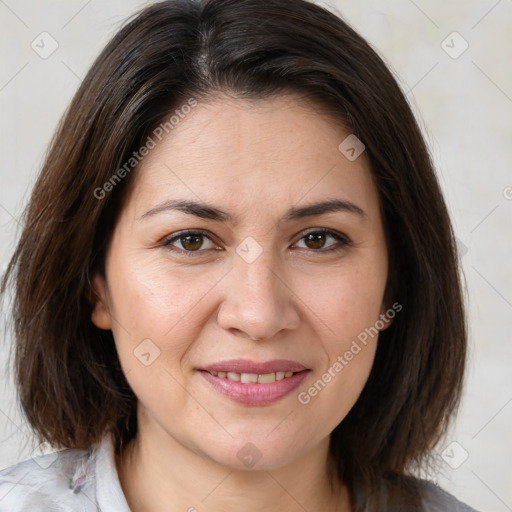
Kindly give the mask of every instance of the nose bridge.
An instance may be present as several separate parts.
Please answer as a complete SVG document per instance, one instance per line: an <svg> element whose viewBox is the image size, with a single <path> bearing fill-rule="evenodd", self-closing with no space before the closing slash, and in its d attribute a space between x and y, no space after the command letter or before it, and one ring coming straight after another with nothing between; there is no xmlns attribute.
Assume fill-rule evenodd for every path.
<svg viewBox="0 0 512 512"><path fill-rule="evenodd" d="M240 303L249 308L255 309L254 314L258 312L256 309L265 309L275 311L281 302L282 289L283 285L277 271L275 259L270 248L260 249L248 242L250 250L247 254L242 253L243 245L241 244L237 251L237 256L234 260L236 279L235 286L239 285L237 296L242 299Z"/></svg>
<svg viewBox="0 0 512 512"><path fill-rule="evenodd" d="M218 320L223 328L239 331L252 338L263 339L271 338L283 329L295 329L298 324L298 315L290 296L291 292L284 282L284 278L280 274L280 269L270 247L264 247L255 241L247 239L237 247L237 253L233 260L233 267L226 292L225 301L220 310Z"/></svg>
<svg viewBox="0 0 512 512"><path fill-rule="evenodd" d="M267 250L253 261L249 262L240 257L235 265L238 277L245 285L248 295L249 303L252 296L255 300L262 299L273 302L278 300L282 285L281 280L276 271L276 265L274 260L270 254L270 250Z"/></svg>

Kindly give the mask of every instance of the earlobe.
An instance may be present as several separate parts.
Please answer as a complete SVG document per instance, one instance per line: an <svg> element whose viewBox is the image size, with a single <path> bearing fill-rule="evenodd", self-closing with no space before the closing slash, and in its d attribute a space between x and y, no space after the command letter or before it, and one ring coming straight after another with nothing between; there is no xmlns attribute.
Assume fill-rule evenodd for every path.
<svg viewBox="0 0 512 512"><path fill-rule="evenodd" d="M393 298L394 294L393 291L394 287L390 281L389 276L387 282L382 302L378 321L379 327L378 326L379 331L383 331L389 328L392 324L397 312L396 308L397 302L393 303Z"/></svg>
<svg viewBox="0 0 512 512"><path fill-rule="evenodd" d="M101 329L107 330L111 329L111 318L106 295L104 278L96 274L93 280L91 294L91 298L93 305L93 309L91 319L95 326Z"/></svg>
<svg viewBox="0 0 512 512"><path fill-rule="evenodd" d="M395 311L393 307L388 307L387 301L382 304L382 306L379 317L378 323L378 327L379 331L383 331L389 328L393 322L393 319L395 315Z"/></svg>
<svg viewBox="0 0 512 512"><path fill-rule="evenodd" d="M390 309L384 310L384 308L379 316L378 324L380 325L379 331L383 331L387 329L393 322L393 317L390 317L388 313Z"/></svg>

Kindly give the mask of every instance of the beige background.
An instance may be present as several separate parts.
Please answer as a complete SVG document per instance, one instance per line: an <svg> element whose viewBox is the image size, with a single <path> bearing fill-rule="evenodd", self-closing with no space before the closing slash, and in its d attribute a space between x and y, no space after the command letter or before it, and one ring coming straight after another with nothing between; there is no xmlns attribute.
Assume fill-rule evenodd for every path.
<svg viewBox="0 0 512 512"><path fill-rule="evenodd" d="M455 495L482 512L512 511L512 376L512 267L509 260L512 253L511 221L512 217L512 0L482 0L478 1L416 0L340 0L332 4L371 43L395 71L428 136L461 246L461 258L468 288L471 353L464 403L455 429L439 449L439 469L430 476ZM36 176L47 144L60 117L93 60L122 21L145 3L132 0L48 0L0 0L0 269L4 269L18 231L17 220ZM10 339L2 334L0 348L0 469L31 455L31 439L17 409L12 381L6 376ZM52 37L59 47L45 60L30 47L45 37L45 49L51 49ZM50 36L39 36L45 30Z"/></svg>

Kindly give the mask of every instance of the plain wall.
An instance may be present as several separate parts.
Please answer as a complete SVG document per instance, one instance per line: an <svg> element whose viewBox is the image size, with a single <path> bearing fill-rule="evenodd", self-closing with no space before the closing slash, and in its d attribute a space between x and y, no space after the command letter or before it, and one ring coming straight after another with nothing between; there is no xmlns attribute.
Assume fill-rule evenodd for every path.
<svg viewBox="0 0 512 512"><path fill-rule="evenodd" d="M398 0L339 0L335 5L350 24L366 37L397 74L429 141L460 244L460 256L467 283L470 353L466 389L460 414L452 432L438 450L439 470L430 476L463 501L484 512L512 511L512 380L511 373L512 351L512 239L510 226L512 218L512 1ZM0 270L4 270L19 232L18 220L40 167L47 144L61 116L90 65L124 18L146 3L130 0L53 0L45 2L8 0L0 2ZM7 373L10 338L2 336L0 343L0 470L31 455L30 434L18 411L12 382ZM31 48L32 41L42 46L40 33L47 31L59 46L53 54L44 59ZM46 51L51 48L51 39L44 39Z"/></svg>

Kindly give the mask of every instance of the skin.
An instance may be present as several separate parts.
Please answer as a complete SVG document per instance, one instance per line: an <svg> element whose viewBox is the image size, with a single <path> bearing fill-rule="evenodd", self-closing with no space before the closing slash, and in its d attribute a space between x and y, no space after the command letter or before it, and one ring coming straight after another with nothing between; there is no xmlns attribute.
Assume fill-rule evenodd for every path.
<svg viewBox="0 0 512 512"><path fill-rule="evenodd" d="M350 497L344 485L332 476L333 462L328 454L329 435L357 401L372 368L377 342L375 337L305 406L298 401L298 394L312 386L349 348L360 332L373 325L390 306L384 302L389 260L377 192L365 153L351 162L337 148L350 132L312 102L289 95L253 101L219 97L198 104L141 162L115 228L106 259L105 280L97 275L93 283L97 298L92 319L97 327L112 330L123 370L138 400L138 437L126 447L116 462L120 481L132 511L290 511L351 510ZM196 369L223 359L249 358L259 362L285 358L302 363L312 371L298 389L268 406L243 406L214 390ZM169 199L187 199L215 205L239 218L237 223L215 221L172 210L141 218L143 214ZM364 211L364 217L344 210L285 222L281 219L288 209L329 199L349 200ZM147 338L161 353L146 367L133 352ZM252 468L245 467L236 454L247 443L252 443L262 457ZM251 236L263 252L250 264L235 251ZM198 240L173 239L171 248L161 243L184 229L204 229L209 235ZM309 243L305 231L313 231L323 227L350 238L348 246L329 235ZM188 249L192 257L181 254Z"/></svg>

